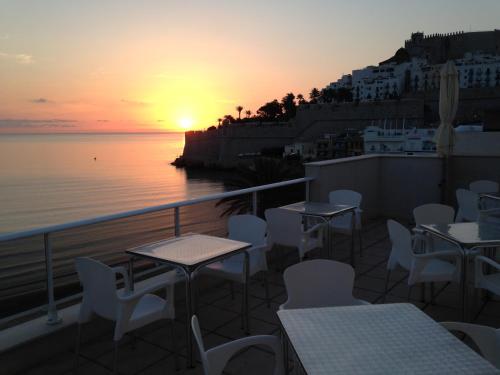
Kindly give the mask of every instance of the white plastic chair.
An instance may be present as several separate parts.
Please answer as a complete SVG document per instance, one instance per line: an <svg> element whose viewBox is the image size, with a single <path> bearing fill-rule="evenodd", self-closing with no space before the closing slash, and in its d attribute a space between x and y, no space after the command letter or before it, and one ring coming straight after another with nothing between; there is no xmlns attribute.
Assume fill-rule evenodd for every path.
<svg viewBox="0 0 500 375"><path fill-rule="evenodd" d="M191 323L192 329L199 349L205 375L221 375L228 362L236 353L251 346L262 345L271 349L275 355L275 362L274 375L282 375L285 373L284 368L284 364L281 341L278 337L271 335L262 335L246 337L226 343L208 350L205 350L203 341L197 317L193 315Z"/></svg>
<svg viewBox="0 0 500 375"><path fill-rule="evenodd" d="M387 265L387 270L384 294L384 302L387 293L390 276L391 271L395 270L398 265L409 272L408 281L409 291L408 300L410 296L412 286L417 283L434 282L460 282L461 262L460 254L458 250L451 250L427 253L423 254L414 254L412 247L412 237L410 231L402 225L393 220L388 220L387 224L392 248L391 252ZM454 263L449 263L450 259Z"/></svg>
<svg viewBox="0 0 500 375"><path fill-rule="evenodd" d="M316 259L296 264L286 269L284 273L284 282L288 297L287 301L280 306L280 309L289 309L354 305L369 304L368 302L354 298L352 294L353 290L355 274L353 267L347 264L331 260L320 259Z"/></svg>
<svg viewBox="0 0 500 375"><path fill-rule="evenodd" d="M361 231L362 227L362 211L360 207L362 200L362 195L356 191L350 190L337 190L329 192L329 202L332 204L340 204L353 206L357 207L355 211L355 217L354 228L358 235L360 251L360 255L362 255L362 235ZM348 235L352 235L352 213L347 213L347 214L333 218L330 222L330 226L334 233L338 233Z"/></svg>
<svg viewBox="0 0 500 375"><path fill-rule="evenodd" d="M453 207L441 204L429 203L431 204L426 204L416 207L413 211L414 220L417 226L414 230L415 234L416 248L419 248L419 244L423 246L424 250L437 251L455 249L454 245L447 241L442 240L430 237L419 231L418 226L425 224L450 224L454 222L455 215L455 211Z"/></svg>
<svg viewBox="0 0 500 375"><path fill-rule="evenodd" d="M299 259L302 261L306 253L314 249L322 246L322 224L315 225L307 230L303 230L302 219L300 214L285 209L277 208L272 208L265 211L265 215L268 226L268 243L270 249L274 245L279 245L293 247L297 248L299 253ZM316 237L311 236L316 233Z"/></svg>
<svg viewBox="0 0 500 375"><path fill-rule="evenodd" d="M235 240L251 243L252 247L247 251L249 255L249 276L253 276L259 272L264 271L264 281L267 304L270 305L268 284L266 272L268 271L266 252L268 250L266 234L267 232L267 223L263 220L256 216L247 214L231 216L228 221L228 238ZM238 282L244 284L244 288L248 288L244 274L244 254L238 254L228 259L210 264L201 270L202 273L223 278L232 282ZM246 306L243 302L242 306Z"/></svg>
<svg viewBox="0 0 500 375"><path fill-rule="evenodd" d="M500 264L491 259L484 256L475 256L475 287L480 289L484 289L489 291L499 296L500 296ZM485 264L491 266L491 268L495 270L495 272L490 274L484 274L483 267Z"/></svg>
<svg viewBox="0 0 500 375"><path fill-rule="evenodd" d="M153 285L141 290L131 291L127 272L124 267L110 267L94 259L83 257L75 260L77 270L80 281L83 286L83 298L78 319L78 328L75 366L78 365L79 352L82 324L88 322L94 314L115 322L113 370L116 374L117 364L118 344L123 335L129 332L161 319L171 319L173 333L173 321L175 317L174 302L174 286L170 284L162 285L166 290L166 299L150 293L158 290L161 285ZM122 275L126 288L117 291L116 280L116 275Z"/></svg>
<svg viewBox="0 0 500 375"><path fill-rule="evenodd" d="M457 322L442 322L441 325L450 331L462 332L472 339L472 340L476 345L484 358L497 368L500 369L500 329L496 329L491 327L481 325Z"/></svg>
<svg viewBox="0 0 500 375"><path fill-rule="evenodd" d="M499 191L499 183L495 182L496 181L484 180L478 180L470 183L469 186L470 191L472 191L478 194L489 193L498 193Z"/></svg>
<svg viewBox="0 0 500 375"><path fill-rule="evenodd" d="M479 220L479 195L476 193L469 190L463 189L457 189L456 194L458 205L458 210L455 222L473 222Z"/></svg>

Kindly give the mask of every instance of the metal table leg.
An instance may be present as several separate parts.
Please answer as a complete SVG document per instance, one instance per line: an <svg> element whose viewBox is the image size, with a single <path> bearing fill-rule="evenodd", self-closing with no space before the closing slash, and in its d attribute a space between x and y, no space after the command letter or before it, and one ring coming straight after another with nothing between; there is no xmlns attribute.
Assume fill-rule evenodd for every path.
<svg viewBox="0 0 500 375"><path fill-rule="evenodd" d="M191 281L192 276L190 272L184 269L186 280L185 290L186 294L186 310L187 322L186 326L187 344L187 367L194 368L193 356L192 339L192 333L191 322L193 314L192 313L192 288L191 290L192 279Z"/></svg>
<svg viewBox="0 0 500 375"><path fill-rule="evenodd" d="M351 264L354 269L355 265L355 251L354 247L355 237L355 214L353 211L351 214Z"/></svg>
<svg viewBox="0 0 500 375"><path fill-rule="evenodd" d="M462 249L462 273L461 282L462 304L462 319L463 321L467 321L467 296L468 292L467 289L468 259L467 252Z"/></svg>
<svg viewBox="0 0 500 375"><path fill-rule="evenodd" d="M133 256L129 256L129 266L128 264L129 272L129 279L130 287L131 291L134 291L134 271L133 266L134 268L133 261L134 263L134 258Z"/></svg>
<svg viewBox="0 0 500 375"><path fill-rule="evenodd" d="M245 332L247 335L250 334L250 330L249 307L249 279L250 263L249 254L246 250L244 253L244 275L245 279L244 290L244 300L245 322Z"/></svg>

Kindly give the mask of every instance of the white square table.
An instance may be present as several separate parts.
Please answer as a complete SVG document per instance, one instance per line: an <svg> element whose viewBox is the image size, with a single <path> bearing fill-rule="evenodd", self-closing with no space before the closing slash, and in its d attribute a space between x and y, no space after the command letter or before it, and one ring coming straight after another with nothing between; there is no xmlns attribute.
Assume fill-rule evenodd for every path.
<svg viewBox="0 0 500 375"><path fill-rule="evenodd" d="M355 266L354 241L355 211L357 207L348 205L341 205L322 202L314 202L302 201L280 207L280 208L299 213L304 217L310 217L319 219L325 222L327 226L327 252L330 258L332 254L331 233L330 222L334 217L343 215L352 212L351 229L352 236L351 241L351 263L353 267Z"/></svg>
<svg viewBox="0 0 500 375"><path fill-rule="evenodd" d="M462 293L462 318L467 321L467 299L468 295L467 290L467 276L469 256L477 254L476 250L482 248L495 247L500 246L500 226L486 221L481 221L477 222L472 222L445 224L430 224L420 225L421 229L434 236L440 238L456 245L462 257L461 291Z"/></svg>
<svg viewBox="0 0 500 375"><path fill-rule="evenodd" d="M186 304L187 326L188 366L193 367L192 334L191 330L192 308L192 278L194 273L200 268L206 265L232 256L243 251L245 255L244 270L245 277L248 283L249 260L249 255L245 250L251 247L250 243L243 242L212 236L192 233L181 236L152 243L130 249L126 251L131 257L130 259L131 263L130 269L133 270L132 263L134 257L139 257L149 259L153 261L170 265L180 268L184 271L186 283ZM249 331L248 313L245 318L245 331ZM244 303L248 306L248 293L245 293Z"/></svg>
<svg viewBox="0 0 500 375"><path fill-rule="evenodd" d="M496 368L468 347L444 328L412 304L382 304L354 306L283 310L277 311L284 335L294 350L302 368L307 375L348 374L457 374L500 374Z"/></svg>

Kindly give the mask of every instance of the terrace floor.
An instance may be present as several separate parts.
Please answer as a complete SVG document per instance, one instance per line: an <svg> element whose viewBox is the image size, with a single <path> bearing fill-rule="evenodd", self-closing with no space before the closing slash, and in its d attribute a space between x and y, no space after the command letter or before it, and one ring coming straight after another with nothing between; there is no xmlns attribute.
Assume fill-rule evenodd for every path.
<svg viewBox="0 0 500 375"><path fill-rule="evenodd" d="M185 358L186 354L183 285L179 285L176 302L176 312L175 339L181 352L180 357L181 369L176 372L169 324L165 322L153 324L136 331L135 338L127 337L121 341L119 355L119 374L203 374L199 361L195 369L185 369ZM206 349L244 336L240 316L242 295L240 285L235 285L235 299L231 298L229 284L220 280L204 278L200 281L199 316ZM365 225L363 233L364 255L357 258L354 296L373 303L381 303L385 276L385 268L390 249L385 220L376 220ZM274 269L274 255L285 253L283 249L277 249L270 253L270 291L272 299L271 306L267 307L261 282L258 278L252 280L250 288L251 334L280 334L276 313L280 304L287 300L281 272ZM112 323L96 320L84 327L80 362L78 374L111 374L112 358ZM459 320L458 286L437 284L435 303L422 302L421 288L414 287L409 300L437 321L448 321ZM52 345L63 345L67 348L55 357L45 359L23 373L32 375L39 374L72 374L74 358L72 343L76 334L76 328L71 327L63 332L53 335ZM240 353L233 358L225 370L225 374L272 374L273 355L263 348L253 347ZM500 301L491 299L487 301L476 297L474 301L474 322L500 328ZM386 303L407 301L408 291L405 272L393 272ZM349 239L338 237L335 241L334 259L348 262L349 257ZM286 251L288 264L298 261L293 251ZM38 344L33 350L42 350Z"/></svg>

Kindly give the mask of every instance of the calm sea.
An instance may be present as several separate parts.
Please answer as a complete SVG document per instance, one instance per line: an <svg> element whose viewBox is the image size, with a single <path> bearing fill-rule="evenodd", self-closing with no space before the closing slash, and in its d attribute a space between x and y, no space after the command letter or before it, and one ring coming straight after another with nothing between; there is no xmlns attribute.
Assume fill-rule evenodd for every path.
<svg viewBox="0 0 500 375"><path fill-rule="evenodd" d="M169 164L183 152L184 133L158 134L66 134L44 135L0 135L0 233L16 231L135 209L224 191L220 176L209 175L191 175Z"/></svg>

